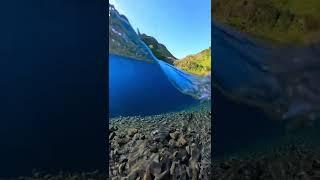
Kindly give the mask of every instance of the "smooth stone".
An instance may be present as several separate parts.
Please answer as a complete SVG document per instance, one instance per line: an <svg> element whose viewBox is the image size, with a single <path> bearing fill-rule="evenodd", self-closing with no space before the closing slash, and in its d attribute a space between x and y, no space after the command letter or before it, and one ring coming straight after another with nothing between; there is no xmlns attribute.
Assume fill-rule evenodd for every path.
<svg viewBox="0 0 320 180"><path fill-rule="evenodd" d="M150 133L153 135L155 135L159 133L159 130L155 130Z"/></svg>
<svg viewBox="0 0 320 180"><path fill-rule="evenodd" d="M187 141L184 137L185 136L180 136L180 137L177 142L177 146L179 147L183 147L183 146L187 145L188 142Z"/></svg>
<svg viewBox="0 0 320 180"><path fill-rule="evenodd" d="M190 154L190 146L186 146L186 148L185 148L187 153Z"/></svg>
<svg viewBox="0 0 320 180"><path fill-rule="evenodd" d="M125 155L121 155L120 158L120 162L123 163L128 161L128 159Z"/></svg>
<svg viewBox="0 0 320 180"><path fill-rule="evenodd" d="M133 137L137 132L138 134L138 129L134 128L132 128L128 130L128 135L129 137Z"/></svg>
<svg viewBox="0 0 320 180"><path fill-rule="evenodd" d="M157 163L160 163L160 155L157 153L156 152L153 156L153 161Z"/></svg>
<svg viewBox="0 0 320 180"><path fill-rule="evenodd" d="M174 132L169 134L170 136L173 140L177 140L179 136L179 132Z"/></svg>
<svg viewBox="0 0 320 180"><path fill-rule="evenodd" d="M139 135L138 133L134 135L132 139L134 141L138 140L139 138L140 140L140 133Z"/></svg>

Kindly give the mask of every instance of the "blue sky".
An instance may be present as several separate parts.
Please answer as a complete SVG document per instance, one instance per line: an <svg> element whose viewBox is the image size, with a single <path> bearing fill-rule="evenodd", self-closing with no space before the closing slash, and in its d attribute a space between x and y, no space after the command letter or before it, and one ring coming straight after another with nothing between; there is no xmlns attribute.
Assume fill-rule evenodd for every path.
<svg viewBox="0 0 320 180"><path fill-rule="evenodd" d="M192 0L110 0L109 2L114 5L117 10L122 14L124 14L129 20L134 29L139 28L140 33L145 33L154 37L161 43L164 44L173 55L178 58L182 58L188 55L197 53L211 46L211 0L198 0L200 1Z"/></svg>

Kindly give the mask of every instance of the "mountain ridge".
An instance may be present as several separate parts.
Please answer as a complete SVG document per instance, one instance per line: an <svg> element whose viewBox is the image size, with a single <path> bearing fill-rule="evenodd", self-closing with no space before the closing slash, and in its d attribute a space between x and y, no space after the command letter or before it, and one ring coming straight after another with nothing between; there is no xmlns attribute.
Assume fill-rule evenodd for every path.
<svg viewBox="0 0 320 180"><path fill-rule="evenodd" d="M139 32L139 30L135 31L132 27L127 17L119 13L114 6L110 4L109 7L109 53L122 56L128 57L133 59L145 61L149 62L153 62L153 57L149 50L150 49L154 56L155 56L160 60L166 62L179 68L189 73L199 75L208 75L211 71L211 47L198 53L191 55L186 56L186 57L179 60L167 49L165 45L160 43L157 39L151 36ZM147 45L148 47L144 46Z"/></svg>
<svg viewBox="0 0 320 180"><path fill-rule="evenodd" d="M147 61L151 62L153 58L152 57L152 56L142 43L141 44L140 38L137 34L133 29L127 17L119 13L116 9L112 4L109 4L109 53L128 57L139 60Z"/></svg>
<svg viewBox="0 0 320 180"><path fill-rule="evenodd" d="M166 46L158 42L156 38L153 37L145 34L145 33L140 34L139 32L138 34L141 39L150 49L156 57L160 60L162 60L170 64L174 64L174 61L178 59L177 58L173 56L171 52L166 48Z"/></svg>

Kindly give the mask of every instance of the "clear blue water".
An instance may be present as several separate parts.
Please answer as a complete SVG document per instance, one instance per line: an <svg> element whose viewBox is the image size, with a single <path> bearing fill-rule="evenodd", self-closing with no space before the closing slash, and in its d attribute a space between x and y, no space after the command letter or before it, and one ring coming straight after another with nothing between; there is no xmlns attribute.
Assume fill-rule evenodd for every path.
<svg viewBox="0 0 320 180"><path fill-rule="evenodd" d="M211 76L203 77L189 74L161 60L157 59L147 45L142 41L128 22L126 18L118 13L114 8L111 8L111 17L117 19L122 23L122 27L126 29L126 35L121 35L121 38L131 38L139 48L145 50L147 53L147 58L151 61L141 61L125 57L109 54L109 117L138 115L142 116L182 110L198 103L201 101L211 99Z"/></svg>
<svg viewBox="0 0 320 180"><path fill-rule="evenodd" d="M140 115L140 116L157 114L174 111L182 110L188 106L197 104L199 101L191 96L182 93L171 83L167 76L156 62L146 62L110 54L109 59L109 117Z"/></svg>

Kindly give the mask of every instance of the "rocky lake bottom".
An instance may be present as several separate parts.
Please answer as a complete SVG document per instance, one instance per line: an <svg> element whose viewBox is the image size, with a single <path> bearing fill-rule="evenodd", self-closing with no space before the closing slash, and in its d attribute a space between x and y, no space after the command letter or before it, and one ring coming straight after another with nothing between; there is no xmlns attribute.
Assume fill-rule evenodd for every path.
<svg viewBox="0 0 320 180"><path fill-rule="evenodd" d="M24 180L81 180L132 179L136 180L149 179L202 179L233 180L267 179L274 180L280 179L305 180L315 180L320 178L320 144L317 140L320 135L316 126L312 129L307 129L303 132L285 135L272 144L266 142L252 147L250 152L235 154L231 154L227 157L221 158L214 158L211 162L211 112L204 110L197 112L182 112L143 117L122 117L110 119L110 132L109 137L110 141L109 162L109 179L106 175L106 172L102 173L98 171L92 172L67 173L63 172L56 174L51 174L39 171L35 171L31 177L24 177L2 180L11 180L15 179Z"/></svg>
<svg viewBox="0 0 320 180"><path fill-rule="evenodd" d="M137 116L131 117L121 117L109 119L109 141L110 145L109 156L109 176L111 180L124 179L145 179L143 180L154 179L210 179L211 173L211 112L207 110L199 110L195 111L189 111L171 113L142 117Z"/></svg>
<svg viewBox="0 0 320 180"><path fill-rule="evenodd" d="M265 154L256 155L249 158L239 158L235 157L228 159L230 160L216 161L214 162L213 173L213 179L222 180L244 180L257 179L261 180L265 179L272 180L284 179L301 180L314 180L320 178L320 150L318 147L317 149L306 146L302 144L297 145L291 145L284 147L276 149Z"/></svg>
<svg viewBox="0 0 320 180"><path fill-rule="evenodd" d="M313 180L320 179L320 148L318 127L311 127L313 128L306 129L293 133L284 135L273 142L267 142L261 143L255 147L251 148L250 152L230 155L229 157L214 160L212 172L212 179L223 180L244 180L255 179L262 180L266 179L271 180L285 179L296 180Z"/></svg>

